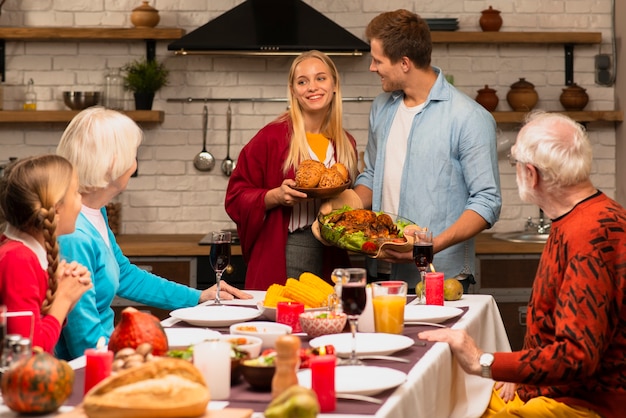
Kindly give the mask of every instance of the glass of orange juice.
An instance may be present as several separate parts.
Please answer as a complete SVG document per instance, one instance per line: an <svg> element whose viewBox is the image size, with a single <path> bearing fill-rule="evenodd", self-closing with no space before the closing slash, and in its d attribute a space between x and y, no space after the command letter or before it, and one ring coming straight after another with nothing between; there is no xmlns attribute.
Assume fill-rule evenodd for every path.
<svg viewBox="0 0 626 418"><path fill-rule="evenodd" d="M381 281L372 283L372 298L374 313L374 317L375 331L381 333L402 334L404 326L404 308L406 304L407 293L408 287L406 282L402 281Z"/></svg>

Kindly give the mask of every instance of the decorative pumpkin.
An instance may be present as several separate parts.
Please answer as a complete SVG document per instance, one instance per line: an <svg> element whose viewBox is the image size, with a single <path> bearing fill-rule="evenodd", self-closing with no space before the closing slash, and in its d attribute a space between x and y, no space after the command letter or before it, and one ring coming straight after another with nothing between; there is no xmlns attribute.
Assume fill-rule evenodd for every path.
<svg viewBox="0 0 626 418"><path fill-rule="evenodd" d="M168 350L168 342L167 337L157 317L151 314L139 311L132 307L127 307L121 313L121 318L111 335L108 345L108 349L116 353L120 350L127 347L135 349L142 343L149 343L153 346L152 354L156 356L163 356Z"/></svg>
<svg viewBox="0 0 626 418"><path fill-rule="evenodd" d="M34 356L20 360L4 373L1 380L1 388L4 404L14 411L29 414L43 414L55 411L68 399L72 392L74 380L74 371L66 361L60 360L36 347Z"/></svg>

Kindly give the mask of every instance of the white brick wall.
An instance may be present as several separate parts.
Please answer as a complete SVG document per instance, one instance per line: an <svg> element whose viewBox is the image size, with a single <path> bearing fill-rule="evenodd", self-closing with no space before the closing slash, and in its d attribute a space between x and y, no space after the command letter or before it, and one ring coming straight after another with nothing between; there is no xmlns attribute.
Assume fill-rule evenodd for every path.
<svg viewBox="0 0 626 418"><path fill-rule="evenodd" d="M216 169L209 173L200 173L193 168L192 159L201 148L201 103L168 103L167 98L206 97L212 98L285 97L287 72L292 58L236 58L203 56L175 57L167 49L167 41L158 41L157 58L165 62L171 73L170 85L157 93L154 108L166 111L163 124L144 124L146 139L139 152L139 177L131 179L128 190L121 194L123 233L203 233L215 228L234 226L223 210L223 201L227 181L218 166L226 155L226 103L209 103L208 147L217 159ZM461 30L477 31L480 11L491 5L502 12L504 23L501 31L602 31L603 45L575 46L574 81L586 89L590 97L589 109L614 109L614 89L594 85L594 54L611 52L611 0L542 0L496 1L468 0L430 1L396 0L354 0L350 1L304 0L310 5L362 38L368 20L383 11L406 8L427 17L459 17ZM4 109L20 109L27 79L34 78L39 109L64 109L61 92L68 89L82 90L101 89L106 72L146 53L144 42L11 42L6 43L6 81L4 85ZM561 110L558 97L564 85L564 54L562 45L512 46L435 44L432 62L454 76L456 85L472 97L486 84L497 90L500 102L497 110L510 110L505 98L510 85L522 76L535 85L540 97L538 107L549 110ZM0 26L130 26L130 11L140 4L140 0L95 1L73 0L58 1L6 0L0 16ZM0 124L0 160L54 151L65 125L61 124ZM520 203L517 193L514 171L506 161L506 146L514 143L517 125L501 124L499 137L501 178L504 204L501 217L494 231L520 230L528 216L537 216L538 208ZM152 0L150 4L160 10L160 27L181 27L190 31L238 4L241 0ZM232 102L233 120L231 157L236 158L241 148L262 126L284 110L285 103ZM593 123L588 126L595 153L593 182L610 196L615 194L615 126L610 123ZM368 56L360 58L335 57L342 76L344 97L373 97L381 91L378 76L368 72ZM345 103L345 123L363 150L367 137L369 102ZM134 106L129 96L125 106L130 110Z"/></svg>

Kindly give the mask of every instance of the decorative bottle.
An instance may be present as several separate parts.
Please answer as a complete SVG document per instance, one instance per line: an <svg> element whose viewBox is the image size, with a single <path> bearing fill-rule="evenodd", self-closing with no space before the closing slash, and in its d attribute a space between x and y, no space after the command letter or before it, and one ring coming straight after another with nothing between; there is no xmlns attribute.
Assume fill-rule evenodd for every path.
<svg viewBox="0 0 626 418"><path fill-rule="evenodd" d="M34 82L32 78L31 78L28 83L27 89L25 95L25 99L23 107L24 110L36 110L37 106L36 102L37 98L36 93L34 89Z"/></svg>
<svg viewBox="0 0 626 418"><path fill-rule="evenodd" d="M105 80L104 105L107 108L117 110L123 110L124 97L123 80L119 69L115 69L106 75Z"/></svg>

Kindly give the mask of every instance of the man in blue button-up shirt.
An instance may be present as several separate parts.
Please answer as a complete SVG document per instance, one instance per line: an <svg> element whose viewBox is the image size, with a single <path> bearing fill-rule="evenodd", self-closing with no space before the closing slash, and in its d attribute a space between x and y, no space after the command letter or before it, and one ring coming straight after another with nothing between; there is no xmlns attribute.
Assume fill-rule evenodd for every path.
<svg viewBox="0 0 626 418"><path fill-rule="evenodd" d="M417 15L404 9L381 14L372 20L365 31L371 45L371 70L380 76L384 92L374 100L370 113L368 141L364 156L365 168L355 181L355 190L366 207L399 215L433 231L435 256L433 265L447 277L473 272L475 252L474 236L497 222L501 207L501 198L496 146L496 125L492 115L480 105L447 82L441 70L430 65L432 46L428 24ZM419 272L413 263L411 253L387 252L387 258L370 261L369 275L407 281L412 288L418 282Z"/></svg>

